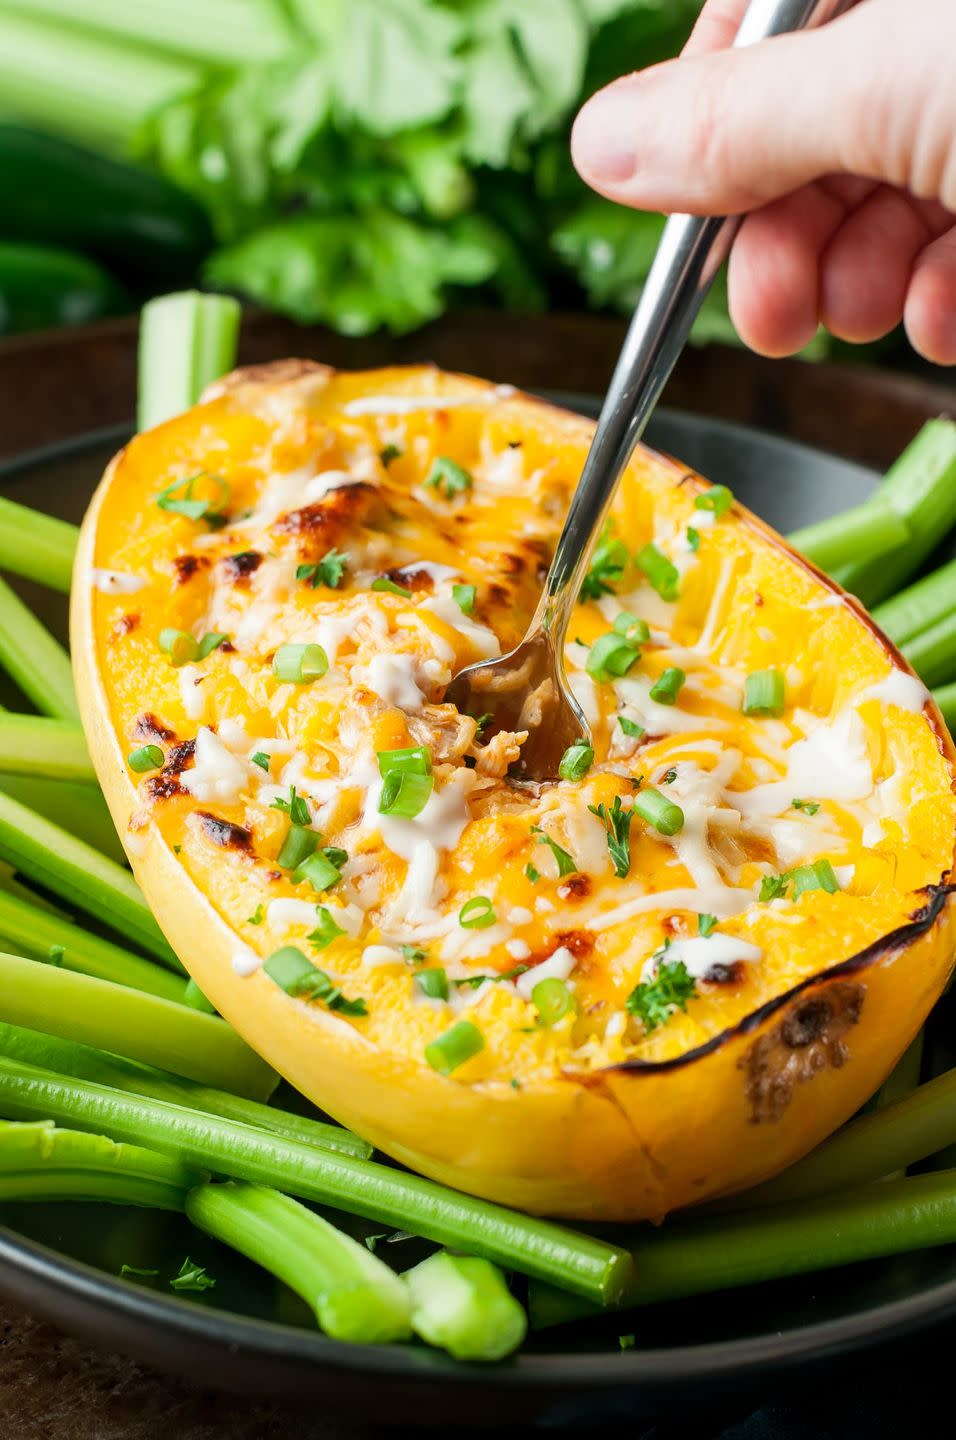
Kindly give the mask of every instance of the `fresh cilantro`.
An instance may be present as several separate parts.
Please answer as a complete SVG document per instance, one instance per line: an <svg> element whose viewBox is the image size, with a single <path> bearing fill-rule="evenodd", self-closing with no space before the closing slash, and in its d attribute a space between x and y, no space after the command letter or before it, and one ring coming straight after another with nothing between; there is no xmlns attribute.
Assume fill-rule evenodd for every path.
<svg viewBox="0 0 956 1440"><path fill-rule="evenodd" d="M619 795L614 797L610 812L603 801L598 806L590 805L587 809L600 820L606 830L608 847L617 877L624 878L629 874L631 861L629 833L634 811L624 809Z"/></svg>
<svg viewBox="0 0 956 1440"><path fill-rule="evenodd" d="M410 963L417 963L425 961L428 958L427 953L423 948L410 944L403 944L401 947L403 958Z"/></svg>
<svg viewBox="0 0 956 1440"><path fill-rule="evenodd" d="M791 802L791 807L796 810L811 816L815 815L820 809L820 803L794 798Z"/></svg>
<svg viewBox="0 0 956 1440"><path fill-rule="evenodd" d="M453 979L452 983L455 987L476 989L487 982L506 982L517 978L528 970L528 966L524 964L519 964L507 972L497 973L482 973L462 978Z"/></svg>
<svg viewBox="0 0 956 1440"><path fill-rule="evenodd" d="M672 767L666 771L664 775L661 777L660 784L669 785L674 783L677 777L677 769Z"/></svg>
<svg viewBox="0 0 956 1440"><path fill-rule="evenodd" d="M425 488L434 488L449 501L459 494L465 493L473 487L473 479L470 473L449 457L437 456L433 462L424 482Z"/></svg>
<svg viewBox="0 0 956 1440"><path fill-rule="evenodd" d="M264 771L269 772L271 761L270 755L265 752L259 751L251 756L251 762L260 768Z"/></svg>
<svg viewBox="0 0 956 1440"><path fill-rule="evenodd" d="M686 537L689 548L693 552L698 552L700 543L700 533L695 527L688 526L686 530Z"/></svg>
<svg viewBox="0 0 956 1440"><path fill-rule="evenodd" d="M156 1278L159 1274L159 1270L150 1268L132 1266L125 1263L122 1264L119 1272L121 1277L126 1277L144 1279Z"/></svg>
<svg viewBox="0 0 956 1440"><path fill-rule="evenodd" d="M252 915L248 918L246 923L253 926L258 926L263 923L264 915L263 903L259 903Z"/></svg>
<svg viewBox="0 0 956 1440"><path fill-rule="evenodd" d="M476 727L475 738L477 739L481 737L484 731L494 718L492 712L488 712L477 717L473 717L476 721Z"/></svg>
<svg viewBox="0 0 956 1440"><path fill-rule="evenodd" d="M288 800L278 797L269 806L289 815L292 825L307 826L311 823L311 812L305 799L297 795L295 786L291 786Z"/></svg>
<svg viewBox="0 0 956 1440"><path fill-rule="evenodd" d="M595 549L590 566L582 584L580 593L582 598L596 600L607 594L614 594L613 582L622 578L629 559L629 553L624 542L612 536L609 524L605 530Z"/></svg>
<svg viewBox="0 0 956 1440"><path fill-rule="evenodd" d="M194 475L176 480L162 490L154 497L157 507L166 512L180 515L193 520L204 520L213 528L219 528L227 522L224 508L229 499L230 488L226 480L219 476L201 470ZM215 488L215 496L196 497L195 492L197 484L205 479Z"/></svg>
<svg viewBox="0 0 956 1440"><path fill-rule="evenodd" d="M465 615L471 615L474 609L476 594L476 587L471 584L453 584L452 589L452 598Z"/></svg>
<svg viewBox="0 0 956 1440"><path fill-rule="evenodd" d="M339 587L350 557L346 552L341 552L333 548L326 553L319 562L299 565L295 573L297 580L306 582L314 588L323 585L333 589Z"/></svg>
<svg viewBox="0 0 956 1440"><path fill-rule="evenodd" d="M758 895L759 902L768 902L778 898L785 898L792 879L792 873L788 871L775 875L764 876L761 880Z"/></svg>
<svg viewBox="0 0 956 1440"><path fill-rule="evenodd" d="M696 984L683 961L669 962L662 958L653 979L636 985L626 1001L626 1009L640 1020L647 1035L667 1021L676 1009L686 1011L688 1001L696 995Z"/></svg>
<svg viewBox="0 0 956 1440"><path fill-rule="evenodd" d="M195 1291L200 1292L213 1288L216 1284L215 1279L209 1276L204 1267L194 1262L187 1256L183 1262L177 1275L169 1283L172 1290L179 1292Z"/></svg>
<svg viewBox="0 0 956 1440"><path fill-rule="evenodd" d="M375 579L372 583L371 588L373 591L393 594L406 599L411 598L412 592L410 589L401 586L387 577L383 576Z"/></svg>
<svg viewBox="0 0 956 1440"><path fill-rule="evenodd" d="M540 873L532 863L528 862L524 868L524 875L532 884L536 884L541 878Z"/></svg>
<svg viewBox="0 0 956 1440"><path fill-rule="evenodd" d="M401 458L404 452L398 446L390 443L383 447L379 454L379 458L382 465L387 468L391 461Z"/></svg>
<svg viewBox="0 0 956 1440"><path fill-rule="evenodd" d="M314 951L320 951L327 947L334 939L346 933L335 921L327 907L320 905L316 907L317 923L316 928L308 934L307 938Z"/></svg>
<svg viewBox="0 0 956 1440"><path fill-rule="evenodd" d="M532 826L532 833L539 837L537 843L546 845L551 851L557 863L559 879L578 872L578 867L574 857L549 836L538 826Z"/></svg>
<svg viewBox="0 0 956 1440"><path fill-rule="evenodd" d="M717 917L712 914L702 913L698 915L698 934L705 938L709 937L714 930L718 922Z"/></svg>
<svg viewBox="0 0 956 1440"><path fill-rule="evenodd" d="M617 720L624 735L630 738L641 739L645 733L645 728L638 723L623 715L618 715Z"/></svg>

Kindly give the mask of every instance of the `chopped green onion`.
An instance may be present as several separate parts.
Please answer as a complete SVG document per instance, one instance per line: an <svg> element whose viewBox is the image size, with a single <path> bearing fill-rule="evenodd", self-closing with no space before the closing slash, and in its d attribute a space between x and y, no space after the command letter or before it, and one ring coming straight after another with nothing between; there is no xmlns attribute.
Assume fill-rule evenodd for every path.
<svg viewBox="0 0 956 1440"><path fill-rule="evenodd" d="M453 584L452 589L452 598L466 616L473 613L476 597L476 587L472 584Z"/></svg>
<svg viewBox="0 0 956 1440"><path fill-rule="evenodd" d="M264 771L269 772L271 765L271 758L269 754L263 751L259 751L251 756L251 762Z"/></svg>
<svg viewBox="0 0 956 1440"><path fill-rule="evenodd" d="M198 660L200 655L200 648L199 643L192 634L172 628L164 628L159 635L159 649L169 655L173 665L178 667Z"/></svg>
<svg viewBox="0 0 956 1440"><path fill-rule="evenodd" d="M348 1000L324 972L319 969L296 947L287 945L274 952L264 963L264 971L288 994L297 998L321 1000L330 1009L351 1016L363 1016L367 1014L367 1006L363 999Z"/></svg>
<svg viewBox="0 0 956 1440"><path fill-rule="evenodd" d="M195 1263L187 1256L184 1260L176 1277L172 1278L169 1283L171 1289L178 1292L201 1292L215 1287L216 1283L215 1279L209 1276L204 1267Z"/></svg>
<svg viewBox="0 0 956 1440"><path fill-rule="evenodd" d="M815 815L820 810L820 803L803 800L795 797L791 802L791 808L811 816Z"/></svg>
<svg viewBox="0 0 956 1440"><path fill-rule="evenodd" d="M125 1263L121 1265L119 1273L122 1278L148 1279L155 1278L159 1275L158 1269L132 1266Z"/></svg>
<svg viewBox="0 0 956 1440"><path fill-rule="evenodd" d="M233 297L191 291L161 296L144 304L140 317L138 430L148 430L195 405L205 387L233 367L236 358L241 311L240 303Z"/></svg>
<svg viewBox="0 0 956 1440"><path fill-rule="evenodd" d="M667 667L649 691L650 699L659 704L668 705L674 705L686 680L686 673L680 667Z"/></svg>
<svg viewBox="0 0 956 1440"><path fill-rule="evenodd" d="M411 598L412 594L411 590L401 586L389 578L383 576L375 579L372 583L371 587L372 591L388 593L393 594L405 599Z"/></svg>
<svg viewBox="0 0 956 1440"><path fill-rule="evenodd" d="M447 1076L471 1058L481 1052L485 1043L481 1031L470 1021L459 1021L440 1037L425 1046L424 1055L428 1064L440 1074Z"/></svg>
<svg viewBox="0 0 956 1440"><path fill-rule="evenodd" d="M229 640L229 635L221 633L211 632L205 634L199 642L199 651L198 658L201 660L206 658L217 649Z"/></svg>
<svg viewBox="0 0 956 1440"><path fill-rule="evenodd" d="M203 471L193 475L176 480L162 490L154 497L157 507L164 511L177 514L192 520L205 519L212 526L220 525L224 518L224 509L229 500L230 488L225 478ZM217 488L215 497L193 498L196 484L205 479Z"/></svg>
<svg viewBox="0 0 956 1440"><path fill-rule="evenodd" d="M646 643L650 638L650 628L645 620L628 611L621 611L615 619L612 628L614 632L637 644Z"/></svg>
<svg viewBox="0 0 956 1440"><path fill-rule="evenodd" d="M639 1019L646 1034L650 1033L664 1023L676 1009L686 1011L688 1001L696 995L696 984L683 961L668 962L661 958L654 979L636 984L625 1004L625 1008Z"/></svg>
<svg viewBox="0 0 956 1440"><path fill-rule="evenodd" d="M194 979L190 979L186 986L182 1002L192 1008L208 1014L217 1014L216 1008L207 998Z"/></svg>
<svg viewBox="0 0 956 1440"><path fill-rule="evenodd" d="M595 753L592 745L584 740L576 742L567 748L559 764L559 778L571 781L582 779L594 762Z"/></svg>
<svg viewBox="0 0 956 1440"><path fill-rule="evenodd" d="M276 862L279 867L288 870L295 870L314 853L318 846L319 836L314 830L302 825L291 825L286 835L282 846L278 854Z"/></svg>
<svg viewBox="0 0 956 1440"><path fill-rule="evenodd" d="M700 542L700 533L695 527L688 526L686 530L686 539L691 552L695 553L699 550Z"/></svg>
<svg viewBox="0 0 956 1440"><path fill-rule="evenodd" d="M829 860L821 859L812 864L795 868L791 873L794 884L793 899L797 899L804 893L821 889L831 894L838 892L842 888Z"/></svg>
<svg viewBox="0 0 956 1440"><path fill-rule="evenodd" d="M449 986L446 971L441 966L419 970L415 975L415 982L422 994L432 999L447 1000L449 995Z"/></svg>
<svg viewBox="0 0 956 1440"><path fill-rule="evenodd" d="M262 924L264 920L264 908L261 902L257 904L255 911L247 918L246 923L252 926L258 926Z"/></svg>
<svg viewBox="0 0 956 1440"><path fill-rule="evenodd" d="M472 928L481 929L486 928L494 924L497 918L491 900L484 896L476 896L466 902L459 911L459 922L462 928Z"/></svg>
<svg viewBox="0 0 956 1440"><path fill-rule="evenodd" d="M635 796L633 809L642 819L662 834L668 836L678 833L684 826L684 813L679 806L652 787L645 787Z"/></svg>
<svg viewBox="0 0 956 1440"><path fill-rule="evenodd" d="M512 1353L523 1341L528 1327L524 1311L510 1292L502 1272L483 1258L453 1254L444 1251L432 1255L403 1275L411 1298L413 1330L427 1343L447 1350L457 1359L467 1361L497 1361Z"/></svg>
<svg viewBox="0 0 956 1440"><path fill-rule="evenodd" d="M426 950L418 946L406 943L401 945L401 949L403 957L408 963L417 963L425 960L428 958Z"/></svg>
<svg viewBox="0 0 956 1440"><path fill-rule="evenodd" d="M391 443L383 447L379 453L379 459L383 466L387 468L390 463L394 460L402 457L404 452L397 446Z"/></svg>
<svg viewBox="0 0 956 1440"><path fill-rule="evenodd" d="M135 773L146 773L162 767L165 760L164 753L160 747L151 744L134 749L128 756L128 764Z"/></svg>
<svg viewBox="0 0 956 1440"><path fill-rule="evenodd" d="M377 752L377 757L380 774L386 780L392 773L401 773L422 776L432 775L432 759L430 749L425 746L413 747Z"/></svg>
<svg viewBox="0 0 956 1440"><path fill-rule="evenodd" d="M679 572L671 560L651 541L642 547L636 555L636 561L652 588L666 601L673 602L677 600L679 595L680 577Z"/></svg>
<svg viewBox="0 0 956 1440"><path fill-rule="evenodd" d="M566 983L558 977L549 977L538 982L532 989L531 998L538 1012L540 1024L545 1027L552 1027L572 1009L573 1001L571 993Z"/></svg>
<svg viewBox="0 0 956 1440"><path fill-rule="evenodd" d="M450 500L456 495L467 491L473 487L473 479L469 472L449 457L437 456L433 462L424 483L425 488L434 488Z"/></svg>
<svg viewBox="0 0 956 1440"><path fill-rule="evenodd" d="M623 715L617 715L618 723L624 735L630 738L641 739L645 733L645 728L638 723Z"/></svg>
<svg viewBox="0 0 956 1440"><path fill-rule="evenodd" d="M324 949L337 938L347 932L337 924L328 908L320 905L316 907L317 925L308 935L307 939L314 951L320 951Z"/></svg>
<svg viewBox="0 0 956 1440"><path fill-rule="evenodd" d="M759 901L767 903L778 898L786 898L792 879L792 872L787 871L776 875L769 875L762 877L758 894Z"/></svg>
<svg viewBox="0 0 956 1440"><path fill-rule="evenodd" d="M278 797L273 800L270 807L288 815L292 824L300 826L308 826L311 821L311 813L307 801L301 796L297 795L296 788L293 784L290 789L288 798Z"/></svg>
<svg viewBox="0 0 956 1440"><path fill-rule="evenodd" d="M630 556L623 541L612 536L609 521L595 549L590 566L582 584L580 593L582 598L596 600L604 595L615 593L611 582L621 580Z"/></svg>
<svg viewBox="0 0 956 1440"><path fill-rule="evenodd" d="M607 836L608 849L618 878L625 878L629 873L631 861L629 833L634 811L623 809L621 798L618 794L614 799L610 812L604 802L588 806L589 811L597 817L604 826Z"/></svg>
<svg viewBox="0 0 956 1440"><path fill-rule="evenodd" d="M532 863L528 862L524 867L523 873L530 883L535 884L539 881L541 877L540 873Z"/></svg>
<svg viewBox="0 0 956 1440"><path fill-rule="evenodd" d="M716 485L695 497L695 507L700 510L712 512L718 520L728 511L733 503L734 497L732 492L728 487L721 485Z"/></svg>
<svg viewBox="0 0 956 1440"><path fill-rule="evenodd" d="M539 837L537 843L547 845L555 859L558 869L558 879L578 872L577 863L572 855L548 835L538 826L531 826L531 832Z"/></svg>
<svg viewBox="0 0 956 1440"><path fill-rule="evenodd" d="M325 651L317 644L284 644L277 649L273 658L273 671L278 678L286 683L307 684L325 675L329 668L329 662Z"/></svg>
<svg viewBox="0 0 956 1440"><path fill-rule="evenodd" d="M343 852L334 852L335 858L329 852L317 850L297 866L292 875L293 883L307 882L320 894L334 886L342 879L340 867L334 862Z"/></svg>
<svg viewBox="0 0 956 1440"><path fill-rule="evenodd" d="M743 714L750 716L780 717L786 708L784 677L780 671L774 668L749 674L746 678L743 705Z"/></svg>
<svg viewBox="0 0 956 1440"><path fill-rule="evenodd" d="M431 796L434 788L434 776L412 774L400 771L392 771L387 776L383 784L378 809L380 814L408 819L413 819L421 813Z"/></svg>
<svg viewBox="0 0 956 1440"><path fill-rule="evenodd" d="M608 683L625 675L639 659L641 653L639 645L613 630L601 636L591 646L585 666L587 673L600 683Z"/></svg>
<svg viewBox="0 0 956 1440"><path fill-rule="evenodd" d="M702 937L707 938L712 934L718 922L715 915L706 913L698 914L698 934Z"/></svg>
<svg viewBox="0 0 956 1440"><path fill-rule="evenodd" d="M298 565L295 574L296 579L310 584L314 589L323 584L329 588L336 588L340 585L350 556L345 552L340 552L333 548L324 555L321 560L315 563Z"/></svg>

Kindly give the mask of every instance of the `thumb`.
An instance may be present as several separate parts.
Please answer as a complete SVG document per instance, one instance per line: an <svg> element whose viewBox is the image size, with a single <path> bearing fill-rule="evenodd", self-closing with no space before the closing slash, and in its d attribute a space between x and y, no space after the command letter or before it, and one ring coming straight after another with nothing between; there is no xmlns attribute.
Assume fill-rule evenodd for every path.
<svg viewBox="0 0 956 1440"><path fill-rule="evenodd" d="M868 149L861 135L873 106L873 87L884 83L871 64L861 65L858 23L868 5L819 30L777 37L752 46L681 58L617 80L591 98L578 114L572 134L572 156L582 178L606 197L640 209L729 215L750 210L832 171L855 169L854 154ZM872 55L875 37L870 35L865 53Z"/></svg>

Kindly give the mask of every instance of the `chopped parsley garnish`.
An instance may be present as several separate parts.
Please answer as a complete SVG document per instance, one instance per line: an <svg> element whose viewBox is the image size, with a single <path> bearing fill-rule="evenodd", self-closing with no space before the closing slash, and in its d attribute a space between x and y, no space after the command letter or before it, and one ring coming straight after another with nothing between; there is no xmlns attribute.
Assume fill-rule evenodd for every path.
<svg viewBox="0 0 956 1440"><path fill-rule="evenodd" d="M476 989L488 982L507 982L517 978L528 970L529 966L525 964L519 964L507 972L497 973L481 973L474 975L455 979L452 983L455 987Z"/></svg>
<svg viewBox="0 0 956 1440"><path fill-rule="evenodd" d="M610 523L605 529L595 549L589 569L582 583L580 593L582 598L596 600L607 594L614 594L613 583L621 579L628 563L629 553L623 541L612 536Z"/></svg>
<svg viewBox="0 0 956 1440"><path fill-rule="evenodd" d="M588 806L589 811L599 819L606 830L608 847L617 878L625 878L629 873L631 861L629 831L633 818L633 811L624 809L619 795L614 797L610 811L604 802Z"/></svg>
<svg viewBox="0 0 956 1440"><path fill-rule="evenodd" d="M187 1256L183 1262L177 1275L171 1279L169 1283L172 1290L179 1292L205 1291L212 1288L216 1285L215 1279L208 1275L204 1267L194 1262Z"/></svg>
<svg viewBox="0 0 956 1440"><path fill-rule="evenodd" d="M698 530L694 527L688 526L686 530L686 537L689 548L693 552L698 552L700 543L700 535Z"/></svg>
<svg viewBox="0 0 956 1440"><path fill-rule="evenodd" d="M651 541L637 552L636 561L651 586L665 601L674 602L679 598L680 574L673 562Z"/></svg>
<svg viewBox="0 0 956 1440"><path fill-rule="evenodd" d="M342 580L349 558L347 552L341 552L333 548L326 553L319 562L299 565L295 572L297 580L307 582L314 588L324 585L330 588L337 588Z"/></svg>
<svg viewBox="0 0 956 1440"><path fill-rule="evenodd" d="M487 727L492 721L494 717L490 711L477 717L472 716L476 722L476 726L475 739L480 738Z"/></svg>
<svg viewBox="0 0 956 1440"><path fill-rule="evenodd" d="M715 485L695 498L695 507L700 510L713 512L717 519L721 518L730 508L733 503L734 497L732 492L728 487L721 485Z"/></svg>
<svg viewBox="0 0 956 1440"><path fill-rule="evenodd" d="M698 915L698 934L702 937L707 938L712 934L718 922L717 917L712 914L703 913Z"/></svg>
<svg viewBox="0 0 956 1440"><path fill-rule="evenodd" d="M348 999L326 973L319 969L296 947L287 945L274 952L265 962L263 968L273 981L289 995L308 1000L320 1000L330 1009L349 1016L363 1016L367 1014L366 1000L360 998Z"/></svg>
<svg viewBox="0 0 956 1440"><path fill-rule="evenodd" d="M270 770L271 758L269 754L263 751L259 751L251 756L251 763L256 765L264 771L268 772Z"/></svg>
<svg viewBox="0 0 956 1440"><path fill-rule="evenodd" d="M300 826L309 826L311 822L311 812L305 799L296 793L296 788L293 784L290 788L288 799L277 797L272 803L270 807L288 815L292 824Z"/></svg>
<svg viewBox="0 0 956 1440"><path fill-rule="evenodd" d="M820 809L820 802L806 801L795 797L791 802L791 808L811 816L815 815Z"/></svg>
<svg viewBox="0 0 956 1440"><path fill-rule="evenodd" d="M204 634L199 642L198 659L203 660L225 643L229 638L228 634L214 632Z"/></svg>
<svg viewBox="0 0 956 1440"><path fill-rule="evenodd" d="M320 951L327 947L336 938L346 933L344 929L337 924L326 906L316 906L317 926L308 934L307 939L313 950Z"/></svg>
<svg viewBox="0 0 956 1440"><path fill-rule="evenodd" d="M640 1020L647 1035L667 1021L676 1009L686 1011L688 1001L696 995L696 984L683 961L669 962L661 958L654 979L637 984L626 1001L626 1009Z"/></svg>
<svg viewBox="0 0 956 1440"><path fill-rule="evenodd" d="M437 456L433 462L424 483L425 488L433 488L449 500L473 487L473 478L469 472L449 457Z"/></svg>
<svg viewBox="0 0 956 1440"><path fill-rule="evenodd" d="M630 738L641 739L645 733L645 728L638 723L623 715L618 715L617 720L624 735Z"/></svg>
<svg viewBox="0 0 956 1440"><path fill-rule="evenodd" d="M262 903L260 902L251 916L247 918L246 923L253 926L258 926L262 924L264 919L264 909Z"/></svg>
<svg viewBox="0 0 956 1440"><path fill-rule="evenodd" d="M539 881L541 877L540 873L532 863L528 862L524 868L524 874L531 884L535 884Z"/></svg>
<svg viewBox="0 0 956 1440"><path fill-rule="evenodd" d="M379 453L379 460L385 468L394 460L402 457L404 452L396 445L389 443Z"/></svg>
<svg viewBox="0 0 956 1440"><path fill-rule="evenodd" d="M403 944L401 947L403 958L410 963L420 963L428 958L427 953L423 948L410 944Z"/></svg>
<svg viewBox="0 0 956 1440"><path fill-rule="evenodd" d="M668 785L672 784L676 781L677 775L676 767L672 767L665 772L660 781L661 784Z"/></svg>
<svg viewBox="0 0 956 1440"><path fill-rule="evenodd" d="M452 584L452 598L465 615L471 615L474 609L476 594L476 587L472 584Z"/></svg>
<svg viewBox="0 0 956 1440"><path fill-rule="evenodd" d="M411 598L412 594L411 590L401 586L389 578L383 576L375 579L372 583L371 587L372 591L388 593L407 599Z"/></svg>
<svg viewBox="0 0 956 1440"><path fill-rule="evenodd" d="M787 898L792 883L793 889L792 899L796 900L805 893L820 889L832 894L842 889L829 859L820 859L812 864L801 866L777 875L765 876L761 881L758 899L765 902L779 898Z"/></svg>
<svg viewBox="0 0 956 1440"><path fill-rule="evenodd" d="M229 500L230 488L225 478L203 471L173 482L162 490L154 497L157 507L166 512L180 515L193 520L205 520L212 528L219 528L226 523L225 507ZM215 489L215 495L203 497L195 494L197 484L203 480L208 481Z"/></svg>
<svg viewBox="0 0 956 1440"><path fill-rule="evenodd" d="M557 864L559 879L578 872L578 866L573 856L548 835L538 826L532 826L531 833L538 836L537 843L546 845L551 851Z"/></svg>
<svg viewBox="0 0 956 1440"><path fill-rule="evenodd" d="M778 898L785 898L791 882L792 877L791 872L784 872L780 874L764 876L761 880L758 895L759 902L769 902Z"/></svg>

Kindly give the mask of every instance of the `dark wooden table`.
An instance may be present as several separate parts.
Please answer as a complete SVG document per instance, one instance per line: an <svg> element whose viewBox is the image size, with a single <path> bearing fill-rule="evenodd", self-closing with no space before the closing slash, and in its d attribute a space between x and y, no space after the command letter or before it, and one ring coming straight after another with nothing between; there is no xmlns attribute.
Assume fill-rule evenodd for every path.
<svg viewBox="0 0 956 1440"><path fill-rule="evenodd" d="M122 1357L93 1353L80 1342L9 1306L0 1306L0 1440L286 1440L359 1440L367 1433L324 1416L190 1389ZM928 416L956 410L956 391L949 382L843 365L764 361L741 351L712 347L687 352L665 396L671 406L755 425L884 468ZM603 317L559 314L521 318L476 313L447 318L407 338L348 340L320 330L305 330L263 314L250 314L243 328L242 360L250 363L287 355L305 355L344 367L427 361L533 389L593 395L605 388L623 335L623 323ZM120 319L86 330L7 341L0 346L0 459L130 419L135 409L135 322ZM451 1417L422 1415L422 1423L442 1423ZM714 1416L713 1436L725 1428Z"/></svg>

